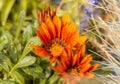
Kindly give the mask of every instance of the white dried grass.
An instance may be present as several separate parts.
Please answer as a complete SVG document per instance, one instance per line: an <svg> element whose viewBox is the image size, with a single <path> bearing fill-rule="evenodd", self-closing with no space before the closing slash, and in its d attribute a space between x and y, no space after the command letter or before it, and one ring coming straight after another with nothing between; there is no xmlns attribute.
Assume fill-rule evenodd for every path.
<svg viewBox="0 0 120 84"><path fill-rule="evenodd" d="M110 68L112 71L113 72L107 75L97 75L102 79L105 84L120 84L120 1L118 0L101 0L102 4L101 2L100 6L94 6L103 10L108 14L109 14L109 18L105 19L102 19L98 17L98 19L93 19L93 23L95 24L94 28L91 30L87 30L87 32L90 32L97 37L97 39L93 37L89 37L89 40L92 44L97 50L98 53L99 51L99 54L98 54L94 52L94 53L98 55L104 59L104 63L103 61L101 62L97 61L100 63L101 63L101 67L105 65L107 67L105 68ZM98 39L99 37L99 41Z"/></svg>

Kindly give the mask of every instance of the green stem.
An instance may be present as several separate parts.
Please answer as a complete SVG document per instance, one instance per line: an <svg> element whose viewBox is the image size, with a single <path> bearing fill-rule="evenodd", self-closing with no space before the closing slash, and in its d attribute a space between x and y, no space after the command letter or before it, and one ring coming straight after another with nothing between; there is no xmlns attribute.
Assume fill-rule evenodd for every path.
<svg viewBox="0 0 120 84"><path fill-rule="evenodd" d="M13 66L13 67L8 74L8 77L12 75L11 74L14 70L15 69L17 64Z"/></svg>

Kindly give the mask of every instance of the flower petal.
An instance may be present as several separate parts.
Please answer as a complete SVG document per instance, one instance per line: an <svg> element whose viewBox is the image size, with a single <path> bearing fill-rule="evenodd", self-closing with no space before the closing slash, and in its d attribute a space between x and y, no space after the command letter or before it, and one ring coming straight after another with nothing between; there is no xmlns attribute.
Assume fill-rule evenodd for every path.
<svg viewBox="0 0 120 84"><path fill-rule="evenodd" d="M55 60L56 64L56 66L51 65L51 69L55 70L56 71L61 73L65 72L65 69L63 65L61 65L63 64L59 62L61 61Z"/></svg>
<svg viewBox="0 0 120 84"><path fill-rule="evenodd" d="M100 64L96 64L92 65L88 71L89 72L91 72L95 70L99 65Z"/></svg>
<svg viewBox="0 0 120 84"><path fill-rule="evenodd" d="M30 48L34 48L35 49L34 52L37 56L42 56L40 57L44 56L42 57L46 56L50 56L52 55L48 53L45 48L44 48L40 46L31 45Z"/></svg>
<svg viewBox="0 0 120 84"><path fill-rule="evenodd" d="M80 36L77 40L78 44L77 45L79 46L84 44L87 39L87 36Z"/></svg>
<svg viewBox="0 0 120 84"><path fill-rule="evenodd" d="M58 72L60 71L54 66L50 65L50 68L55 71Z"/></svg>
<svg viewBox="0 0 120 84"><path fill-rule="evenodd" d="M60 59L64 61L66 60L68 56L67 57L67 52L64 50L66 49L64 49L61 54L60 56L61 58Z"/></svg>
<svg viewBox="0 0 120 84"><path fill-rule="evenodd" d="M70 21L70 16L67 14L65 14L62 18L62 26L65 26L66 24L70 24L71 20Z"/></svg>
<svg viewBox="0 0 120 84"><path fill-rule="evenodd" d="M67 63L63 61L62 60L62 64L65 70L66 68L67 70Z"/></svg>
<svg viewBox="0 0 120 84"><path fill-rule="evenodd" d="M86 48L86 44L83 44L79 50L77 52L78 60L77 60L79 64L81 62L84 56Z"/></svg>
<svg viewBox="0 0 120 84"><path fill-rule="evenodd" d="M54 16L53 21L54 24L56 29L56 34L58 38L60 38L61 30L61 20L58 16Z"/></svg>
<svg viewBox="0 0 120 84"><path fill-rule="evenodd" d="M90 63L90 62L92 59L92 58L91 54L87 55L81 62L81 64L85 64Z"/></svg>
<svg viewBox="0 0 120 84"><path fill-rule="evenodd" d="M86 75L87 78L93 78L95 75L92 73L87 72Z"/></svg>
<svg viewBox="0 0 120 84"><path fill-rule="evenodd" d="M77 38L79 35L77 28L76 28L76 25L73 23L72 24L68 25L68 27L66 27L66 30L63 29L66 33L67 34L66 42L67 44L73 44L74 47L74 44L73 44L74 42L76 42ZM73 42L73 43L72 42Z"/></svg>
<svg viewBox="0 0 120 84"><path fill-rule="evenodd" d="M61 32L62 34L61 34L62 40L64 40L65 43L66 43L67 46L68 44L72 44L72 42L76 42L76 41L79 35L79 33L77 33L79 31L76 29L76 25L73 23L68 25L68 24L64 26L62 29L62 32ZM76 36L77 35L77 37ZM77 34L76 33L77 33Z"/></svg>
<svg viewBox="0 0 120 84"><path fill-rule="evenodd" d="M66 44L68 37L69 33L66 31L70 30L68 29L68 25L67 25L63 27L62 30L61 34L61 38Z"/></svg>
<svg viewBox="0 0 120 84"><path fill-rule="evenodd" d="M51 56L50 59L50 64L51 64L57 59L55 57Z"/></svg>
<svg viewBox="0 0 120 84"><path fill-rule="evenodd" d="M56 59L57 66L58 64L58 69L62 72L66 71L65 70L64 66L61 64L63 63L61 63L57 60Z"/></svg>
<svg viewBox="0 0 120 84"><path fill-rule="evenodd" d="M51 36L51 38L55 38L56 36L56 31L53 23L50 18L47 18L45 23L46 23L47 26L50 34Z"/></svg>
<svg viewBox="0 0 120 84"><path fill-rule="evenodd" d="M76 64L78 59L77 55L76 55L72 57L73 61L72 62L72 66L76 66L74 65Z"/></svg>
<svg viewBox="0 0 120 84"><path fill-rule="evenodd" d="M86 64L85 66L82 66L80 72L84 72L83 73L87 71L91 66L90 64Z"/></svg>
<svg viewBox="0 0 120 84"><path fill-rule="evenodd" d="M40 34L40 29L35 31L37 32L36 33L39 38L45 46L47 46L47 42L45 38L42 34L42 31Z"/></svg>
<svg viewBox="0 0 120 84"><path fill-rule="evenodd" d="M51 38L50 33L49 35L48 29L45 23L42 23L40 27L40 31L39 31L44 38L45 36L45 40L47 41L48 44L50 42Z"/></svg>

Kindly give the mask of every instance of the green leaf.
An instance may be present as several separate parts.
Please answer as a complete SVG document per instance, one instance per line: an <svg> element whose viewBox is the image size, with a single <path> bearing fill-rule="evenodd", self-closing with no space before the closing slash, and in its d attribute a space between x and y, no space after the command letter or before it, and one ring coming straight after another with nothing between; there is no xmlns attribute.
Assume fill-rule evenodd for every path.
<svg viewBox="0 0 120 84"><path fill-rule="evenodd" d="M98 69L94 71L95 73L103 75L107 75L111 73L113 71L109 68L103 68L105 67Z"/></svg>
<svg viewBox="0 0 120 84"><path fill-rule="evenodd" d="M12 64L10 60L7 56L2 53L0 53L0 65L5 71L9 72L10 68L12 68Z"/></svg>
<svg viewBox="0 0 120 84"><path fill-rule="evenodd" d="M49 78L50 77L52 72L49 66L48 67L45 71L46 76L45 74L46 78Z"/></svg>
<svg viewBox="0 0 120 84"><path fill-rule="evenodd" d="M25 56L33 49L28 47L32 44L36 44L35 45L41 44L40 40L36 37L32 37L27 43L24 49L22 54L21 59L25 57Z"/></svg>
<svg viewBox="0 0 120 84"><path fill-rule="evenodd" d="M24 81L25 83L24 78L19 72L18 72L14 70L11 74L11 76L14 80L20 84L25 84Z"/></svg>
<svg viewBox="0 0 120 84"><path fill-rule="evenodd" d="M4 31L3 30L2 35L0 38L0 51L4 48L5 44L6 44L12 40L13 38L13 37L8 31Z"/></svg>
<svg viewBox="0 0 120 84"><path fill-rule="evenodd" d="M13 62L15 63L19 60L18 59L22 52L22 46L19 40L17 40L13 42L12 41L10 47L8 48L9 50L8 51Z"/></svg>
<svg viewBox="0 0 120 84"><path fill-rule="evenodd" d="M41 79L39 84L46 84L46 81L48 80L44 79Z"/></svg>
<svg viewBox="0 0 120 84"><path fill-rule="evenodd" d="M25 16L25 12L23 11L19 13L21 14L20 15L18 19L18 24L17 28L16 35L15 39L18 39L19 36L24 22Z"/></svg>
<svg viewBox="0 0 120 84"><path fill-rule="evenodd" d="M0 52L2 50L4 46L7 42L7 40L1 40L0 38Z"/></svg>
<svg viewBox="0 0 120 84"><path fill-rule="evenodd" d="M40 45L42 44L39 38L36 36L37 37L33 37L29 40L29 44Z"/></svg>
<svg viewBox="0 0 120 84"><path fill-rule="evenodd" d="M3 4L3 0L0 0L0 11L1 11Z"/></svg>
<svg viewBox="0 0 120 84"><path fill-rule="evenodd" d="M4 1L1 13L1 19L2 25L5 25L6 23L7 17L8 19L9 12L10 12L12 7L14 4L15 0L4 0ZM7 3L6 4L6 2L7 2Z"/></svg>
<svg viewBox="0 0 120 84"><path fill-rule="evenodd" d="M34 66L28 67L23 69L24 72L32 76L34 77L32 78L44 78L43 74L43 70L41 66L35 64Z"/></svg>
<svg viewBox="0 0 120 84"><path fill-rule="evenodd" d="M13 41L13 37L11 33L9 31L4 30L3 29L1 38L2 40Z"/></svg>
<svg viewBox="0 0 120 84"><path fill-rule="evenodd" d="M0 82L0 84L19 84L17 83L16 83L13 81L8 80L4 80Z"/></svg>
<svg viewBox="0 0 120 84"><path fill-rule="evenodd" d="M31 27L33 26L29 24L28 25L27 27L23 29L23 42L26 42L30 40L32 36L32 33L33 31Z"/></svg>
<svg viewBox="0 0 120 84"><path fill-rule="evenodd" d="M20 4L20 6L21 10L26 11L27 9L27 0L22 0Z"/></svg>
<svg viewBox="0 0 120 84"><path fill-rule="evenodd" d="M9 57L13 63L16 63L18 61L18 58L20 55L22 51L21 49L23 49L21 48L21 44L18 41L7 43L4 48L6 49L4 50L5 52L4 53L6 53L8 57ZM5 51L6 50L6 51Z"/></svg>
<svg viewBox="0 0 120 84"><path fill-rule="evenodd" d="M49 84L56 84L54 83L58 80L57 73L54 72L54 73L50 78L48 81L49 81Z"/></svg>
<svg viewBox="0 0 120 84"><path fill-rule="evenodd" d="M17 63L16 68L25 67L33 64L34 62L35 64L36 58L32 56L27 56L25 57Z"/></svg>
<svg viewBox="0 0 120 84"><path fill-rule="evenodd" d="M45 58L40 58L40 60L38 58L37 61L40 61L40 65L41 65L43 69L44 69L48 68L49 69L49 60L51 58L47 57L43 57ZM51 70L47 70L49 71Z"/></svg>

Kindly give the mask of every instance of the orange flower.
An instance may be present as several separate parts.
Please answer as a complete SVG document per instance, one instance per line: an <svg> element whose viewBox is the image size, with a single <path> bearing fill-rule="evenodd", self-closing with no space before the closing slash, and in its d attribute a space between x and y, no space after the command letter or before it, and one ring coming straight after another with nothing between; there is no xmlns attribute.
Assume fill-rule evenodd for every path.
<svg viewBox="0 0 120 84"><path fill-rule="evenodd" d="M48 17L52 19L56 14L56 10L55 10L51 13L50 14L51 10L49 6L46 10L43 10L43 8L39 14L37 11L38 19L39 24L40 24L45 21Z"/></svg>
<svg viewBox="0 0 120 84"><path fill-rule="evenodd" d="M35 49L34 52L36 55L41 56L51 56L50 61L51 64L56 58L61 58L60 54L61 54L63 50L69 46L71 46L73 50L74 49L79 46L83 44L86 41L87 37L85 36L80 36L75 24L73 23L71 23L69 15L65 14L62 18L61 20L58 16L55 15L52 20L49 16L46 20L45 18L45 22L42 22L39 29L36 32L37 36L39 37L43 44L42 46L38 46L32 45L31 47Z"/></svg>
<svg viewBox="0 0 120 84"><path fill-rule="evenodd" d="M68 50L67 48L66 54L62 54L63 56L62 55L62 59L61 61L57 60L56 59L56 64L55 66L51 65L51 69L53 69L53 70L58 72L59 73L59 77L64 78L64 82L70 82L70 84L76 84L76 82L81 82L79 81L83 78L93 78L95 75L91 72L94 71L99 65L100 64L95 64L93 65L90 63L92 59L92 56L90 55L86 55L88 56L84 57L85 47L85 43L78 52L74 55L71 50Z"/></svg>

